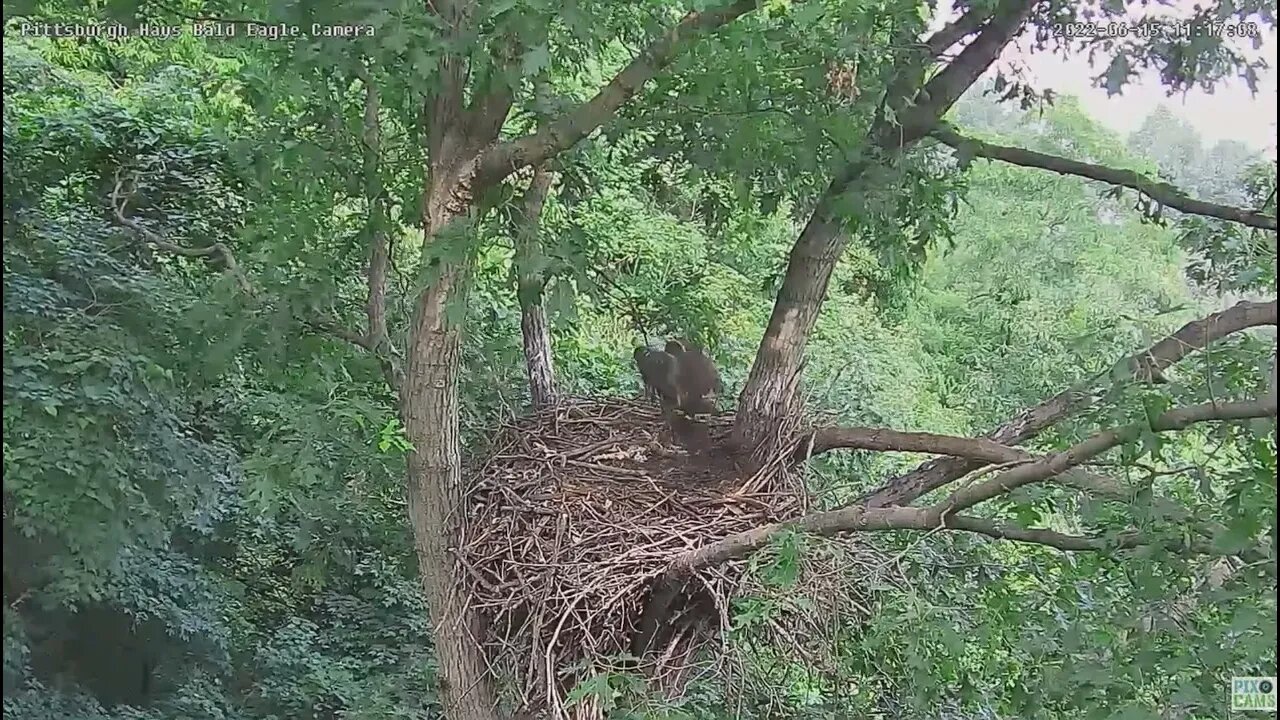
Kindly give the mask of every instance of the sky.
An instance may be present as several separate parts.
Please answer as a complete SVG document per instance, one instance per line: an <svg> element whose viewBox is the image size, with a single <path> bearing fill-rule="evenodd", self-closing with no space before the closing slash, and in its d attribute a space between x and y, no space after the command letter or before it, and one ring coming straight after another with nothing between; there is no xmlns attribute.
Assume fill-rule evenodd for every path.
<svg viewBox="0 0 1280 720"><path fill-rule="evenodd" d="M1059 94L1075 95L1098 122L1124 135L1137 128L1148 114L1162 103L1197 130L1208 145L1224 139L1235 139L1271 157L1276 158L1277 108L1277 37L1274 30L1263 28L1262 48L1254 50L1250 41L1240 41L1239 47L1251 56L1264 58L1268 67L1261 71L1258 93L1253 97L1244 81L1234 78L1219 85L1212 94L1196 90L1170 97L1154 75L1136 78L1119 96L1107 97L1106 91L1092 86L1092 79L1106 67L1091 68L1086 56L1065 58L1048 53L1028 54L1014 42L989 73L1013 60L1027 66L1023 78L1039 90L1052 89ZM1149 9L1153 13L1162 10L1180 16L1189 16L1196 0L1169 0L1167 8ZM938 27L954 17L950 0L940 0L934 26Z"/></svg>

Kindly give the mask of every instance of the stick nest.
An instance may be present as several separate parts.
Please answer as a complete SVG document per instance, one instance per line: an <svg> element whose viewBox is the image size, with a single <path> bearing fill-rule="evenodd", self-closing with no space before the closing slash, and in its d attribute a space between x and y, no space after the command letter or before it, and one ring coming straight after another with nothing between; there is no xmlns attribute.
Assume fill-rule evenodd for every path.
<svg viewBox="0 0 1280 720"><path fill-rule="evenodd" d="M562 711L573 683L630 653L654 580L681 554L740 532L799 516L808 509L801 481L792 464L778 459L753 475L743 473L736 458L724 448L732 417L714 417L694 428L694 450L682 446L657 407L612 397L604 400L571 400L499 428L484 459L475 463L462 532L462 561L472 582L471 593L489 627L485 640L498 677L514 680L513 699L524 708ZM683 597L681 607L663 618L665 631L644 667L666 687L678 686L705 642L728 627L729 598L740 589L745 562L699 571Z"/></svg>

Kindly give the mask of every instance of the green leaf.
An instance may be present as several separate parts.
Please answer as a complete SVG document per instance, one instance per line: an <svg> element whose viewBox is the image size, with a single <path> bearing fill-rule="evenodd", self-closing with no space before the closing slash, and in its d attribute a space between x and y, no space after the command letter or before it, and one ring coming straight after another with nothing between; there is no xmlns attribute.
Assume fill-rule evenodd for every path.
<svg viewBox="0 0 1280 720"><path fill-rule="evenodd" d="M1122 53L1118 53L1112 59L1102 77L1102 85L1109 96L1121 94L1123 89L1133 74L1133 71L1127 56Z"/></svg>
<svg viewBox="0 0 1280 720"><path fill-rule="evenodd" d="M550 68L550 50L548 46L544 44L532 48L523 55L522 62L522 73L524 77L531 77L536 76L544 70Z"/></svg>

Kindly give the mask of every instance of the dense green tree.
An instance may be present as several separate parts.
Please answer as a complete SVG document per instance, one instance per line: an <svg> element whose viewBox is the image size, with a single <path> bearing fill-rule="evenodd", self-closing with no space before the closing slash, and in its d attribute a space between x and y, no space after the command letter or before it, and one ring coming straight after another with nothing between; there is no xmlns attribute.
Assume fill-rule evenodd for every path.
<svg viewBox="0 0 1280 720"><path fill-rule="evenodd" d="M109 6L110 20L216 28L237 38L26 39L5 53L5 480L6 711L47 716L148 712L157 717L495 716L496 695L454 550L463 498L463 437L478 438L524 384L535 408L566 391L618 390L627 342L657 331L698 335L733 363L735 450L758 466L797 442L805 396L854 425L819 427L802 444L839 498L808 516L701 546L655 581L655 598L684 571L742 558L793 532L958 531L1082 554L947 540L954 561L1009 566L1002 583L976 576L894 597L862 634L845 670L888 684L874 657L919 686L894 713L993 712L1028 717L1099 717L1141 709L1156 696L1201 717L1213 711L1217 674L1274 666L1274 597L1275 385L1257 387L1270 347L1246 330L1275 323L1275 300L1247 301L1199 320L1178 273L1186 247L1194 280L1211 290L1275 292L1274 165L1237 180L1220 172L1246 155L1230 144L1207 151L1168 114L1152 118L1127 149L1066 101L1036 120L981 102L953 108L1016 37L1040 52L1097 53L1100 84L1118 93L1138 68L1155 68L1171 92L1257 70L1216 37L1066 38L1057 28L1141 11L1124 3L973 2L924 40L929 8L903 3L553 4L438 0L429 3L277 4L254 12L220 2ZM898 473L899 462L832 457L837 448L946 455L870 489L839 472ZM93 9L35 3L8 22L102 22ZM1272 21L1264 5L1225 3L1196 9L1196 21ZM1154 609L1173 593L1198 642L1179 641ZM998 74L990 90L1034 106L1039 94ZM990 612L981 620L941 610L963 598ZM1230 572L1209 583L1201 558L1222 556ZM95 656L89 637L111 638L122 660ZM916 579L935 577L947 559L906 569ZM1169 185L1152 171L1196 167ZM321 30L337 25L373 29L343 38ZM413 590L415 564L432 633ZM280 22L300 32L264 40ZM718 689L688 688L713 705ZM1001 673L1019 682L982 687Z"/></svg>

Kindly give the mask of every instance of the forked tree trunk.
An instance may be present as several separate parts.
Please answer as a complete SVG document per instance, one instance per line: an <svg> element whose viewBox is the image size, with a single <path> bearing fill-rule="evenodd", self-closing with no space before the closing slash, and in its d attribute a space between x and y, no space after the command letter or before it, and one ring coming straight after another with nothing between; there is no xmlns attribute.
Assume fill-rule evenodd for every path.
<svg viewBox="0 0 1280 720"><path fill-rule="evenodd" d="M416 300L401 391L401 413L412 449L408 462L409 507L425 592L434 626L435 652L440 671L441 698L448 720L490 720L495 717L493 683L488 674L475 616L468 608L464 577L453 556L463 501L458 419L459 328L449 322L452 307L468 277L468 263L441 255L431 268L436 279ZM438 62L439 79L424 107L429 167L424 214L425 250L440 239L442 229L471 212L476 197L523 166L537 166L564 151L612 118L642 87L677 56L689 42L757 8L758 2L744 0L688 13L625 66L588 101L558 117L533 134L505 143L497 143L514 98L514 88L502 81L466 102L470 70L466 53L461 52L474 38L475 3L438 0L426 4L445 29L447 50ZM498 64L519 69L519 51ZM523 41L514 34L508 38L517 50Z"/></svg>
<svg viewBox="0 0 1280 720"><path fill-rule="evenodd" d="M538 409L554 403L556 394L553 359L549 326L543 302L543 292L546 281L545 273L535 267L542 255L539 234L540 217L553 180L553 175L540 165L535 170L531 183L522 200L514 231L517 295L521 311L521 326L524 356L533 409Z"/></svg>
<svg viewBox="0 0 1280 720"><path fill-rule="evenodd" d="M434 653L439 667L441 702L448 720L494 720L497 716L493 685L480 643L483 632L473 611L453 555L464 496L462 482L457 384L460 364L460 329L448 304L465 301L461 293L469 271L465 262L441 261L431 285L419 295L410 329L406 367L401 387L401 411L407 436L414 449L408 455L408 506L424 590L433 625ZM424 228L428 242L438 238L449 224L465 219L470 205L469 180L457 173L460 163L433 163L427 195Z"/></svg>
<svg viewBox="0 0 1280 720"><path fill-rule="evenodd" d="M887 93L887 104L892 113L881 113L869 134L869 157L846 167L827 189L790 253L787 270L748 380L741 394L733 434L735 445L760 457L757 451L779 434L794 426L803 353L826 296L829 280L848 242L834 209L840 197L863 177L873 162L891 162L936 126L937 122L990 65L1022 27L1035 4L1026 0L999 0L979 34L953 60L922 87L925 67L941 52L979 25L988 11L973 9L920 46L927 53L904 62Z"/></svg>
<svg viewBox="0 0 1280 720"><path fill-rule="evenodd" d="M486 666L481 640L485 636L468 604L469 595L453 553L458 536L455 526L464 515L458 413L459 328L449 320L469 270L466 260L448 259L458 253L441 253L431 267L436 280L418 297L410 330L405 371L401 385L401 413L412 448L408 460L409 507L424 588L432 619L442 701L448 720L491 720L496 716L494 684ZM567 149L611 118L643 85L671 61L689 40L730 22L757 5L746 1L690 13L628 64L590 100L531 135L501 145L497 141L513 100L512 88L501 83L466 106L467 58L447 53L439 62L440 81L425 106L429 167L424 214L425 252L441 239L441 230L470 213L480 194L523 166L537 166ZM454 48L466 46L473 3L438 1L427 5L445 23Z"/></svg>

